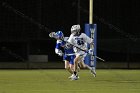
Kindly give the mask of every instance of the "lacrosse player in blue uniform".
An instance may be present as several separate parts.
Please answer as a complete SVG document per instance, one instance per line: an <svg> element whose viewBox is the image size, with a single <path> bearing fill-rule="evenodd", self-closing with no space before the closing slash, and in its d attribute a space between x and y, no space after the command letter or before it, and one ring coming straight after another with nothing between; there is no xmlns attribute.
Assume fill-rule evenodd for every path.
<svg viewBox="0 0 140 93"><path fill-rule="evenodd" d="M65 69L69 71L71 74L72 76L73 74L74 61L75 55L73 50L73 46L71 45L67 42L65 41L67 41L69 37L64 37L63 32L62 31L58 31L56 32L52 32L48 35L52 38L55 38L57 40L56 43L55 49L55 53L59 55L59 56L63 56L63 59L65 63ZM62 51L61 48L65 49ZM73 76L68 77L70 78Z"/></svg>

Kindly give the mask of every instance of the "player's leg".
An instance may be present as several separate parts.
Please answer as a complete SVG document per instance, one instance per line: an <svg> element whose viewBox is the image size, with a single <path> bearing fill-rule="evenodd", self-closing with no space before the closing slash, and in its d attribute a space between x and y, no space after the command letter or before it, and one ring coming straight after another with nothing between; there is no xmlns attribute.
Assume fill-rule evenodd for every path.
<svg viewBox="0 0 140 93"><path fill-rule="evenodd" d="M74 73L74 63L75 55L71 55L73 56L68 56L70 57L69 64L70 67L73 71ZM69 78L73 79L71 78L74 77L74 74L72 74ZM78 70L78 72L79 72L79 71ZM78 77L79 79L79 76Z"/></svg>
<svg viewBox="0 0 140 93"><path fill-rule="evenodd" d="M74 71L74 63L75 55L71 55L70 57L69 55L69 65L71 70Z"/></svg>
<svg viewBox="0 0 140 93"><path fill-rule="evenodd" d="M81 57L79 55L75 57L77 58L74 59L74 71L77 72L78 64L79 61Z"/></svg>
<svg viewBox="0 0 140 93"><path fill-rule="evenodd" d="M86 56L86 53L84 56L83 54L82 63L85 67L86 68L88 68L91 72L91 73L95 78L96 76L96 74L95 67L92 67L84 63L84 60Z"/></svg>
<svg viewBox="0 0 140 93"><path fill-rule="evenodd" d="M79 65L80 63L81 68L88 68L89 70L93 69L91 67L84 63L85 56L88 54L84 53L81 57L81 60L79 60Z"/></svg>
<svg viewBox="0 0 140 93"><path fill-rule="evenodd" d="M73 74L73 72L70 66L69 61L65 60L65 68L69 73Z"/></svg>
<svg viewBox="0 0 140 93"><path fill-rule="evenodd" d="M83 60L82 59L82 56L86 54L85 53L84 51L79 51L75 53L76 55L75 59L74 60L74 75L75 77L73 79L74 81L76 76L77 76L76 81L78 78L78 73L77 75L78 70L77 72L78 68L77 70L79 61Z"/></svg>
<svg viewBox="0 0 140 93"><path fill-rule="evenodd" d="M80 63L81 68L86 68L90 70L92 70L92 67L91 67L86 64L85 64L83 60L82 60L78 63Z"/></svg>
<svg viewBox="0 0 140 93"><path fill-rule="evenodd" d="M80 59L81 61L81 58L80 53L77 53L75 58L74 61L74 70L72 80L77 80L78 78L79 77L77 71L78 73L78 64Z"/></svg>
<svg viewBox="0 0 140 93"><path fill-rule="evenodd" d="M96 76L96 72L95 67L92 67L91 73L92 73L95 78Z"/></svg>
<svg viewBox="0 0 140 93"><path fill-rule="evenodd" d="M71 71L71 76L68 77L70 80L73 76L73 71L74 65L70 63L69 62L69 66Z"/></svg>
<svg viewBox="0 0 140 93"><path fill-rule="evenodd" d="M84 60L85 56L84 54L81 58L80 62L79 63L82 68L86 68L90 70L94 77L96 77L96 74L95 67L91 67L88 65L84 63Z"/></svg>
<svg viewBox="0 0 140 93"><path fill-rule="evenodd" d="M68 72L72 74L73 72L70 68L69 61L69 57L65 55L64 54L63 59L65 63L65 68Z"/></svg>

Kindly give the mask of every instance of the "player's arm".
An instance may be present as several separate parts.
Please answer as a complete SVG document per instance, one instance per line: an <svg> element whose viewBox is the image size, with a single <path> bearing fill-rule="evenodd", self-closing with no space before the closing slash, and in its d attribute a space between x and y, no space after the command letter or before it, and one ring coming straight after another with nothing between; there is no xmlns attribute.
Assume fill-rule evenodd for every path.
<svg viewBox="0 0 140 93"><path fill-rule="evenodd" d="M55 49L55 53L59 55L59 56L63 56L63 53L61 49L61 44L59 40L57 40Z"/></svg>
<svg viewBox="0 0 140 93"><path fill-rule="evenodd" d="M90 48L88 51L89 54L93 55L94 45L93 39L88 36L87 35L83 33L83 35L85 39L85 41L89 44L90 44L91 47Z"/></svg>
<svg viewBox="0 0 140 93"><path fill-rule="evenodd" d="M81 34L83 35L85 42L87 42L89 44L93 44L93 39L88 36L84 33Z"/></svg>

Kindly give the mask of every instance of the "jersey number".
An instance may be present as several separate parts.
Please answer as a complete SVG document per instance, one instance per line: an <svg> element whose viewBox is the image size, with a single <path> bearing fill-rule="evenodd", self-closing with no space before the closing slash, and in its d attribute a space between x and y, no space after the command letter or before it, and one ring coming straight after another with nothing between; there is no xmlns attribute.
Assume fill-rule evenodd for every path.
<svg viewBox="0 0 140 93"><path fill-rule="evenodd" d="M77 40L77 44L79 45L83 45L84 43L83 39L79 38Z"/></svg>

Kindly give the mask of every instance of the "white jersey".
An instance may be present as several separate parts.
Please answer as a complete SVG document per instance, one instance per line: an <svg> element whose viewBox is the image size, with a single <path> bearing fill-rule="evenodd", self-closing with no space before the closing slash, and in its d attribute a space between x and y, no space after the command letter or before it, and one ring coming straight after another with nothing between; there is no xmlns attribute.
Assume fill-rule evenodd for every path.
<svg viewBox="0 0 140 93"><path fill-rule="evenodd" d="M87 50L87 42L89 44L93 42L93 39L89 37L84 33L82 33L78 36L73 36L75 35L71 34L68 40L69 43L84 50ZM81 51L77 48L75 48L74 51L76 52Z"/></svg>

